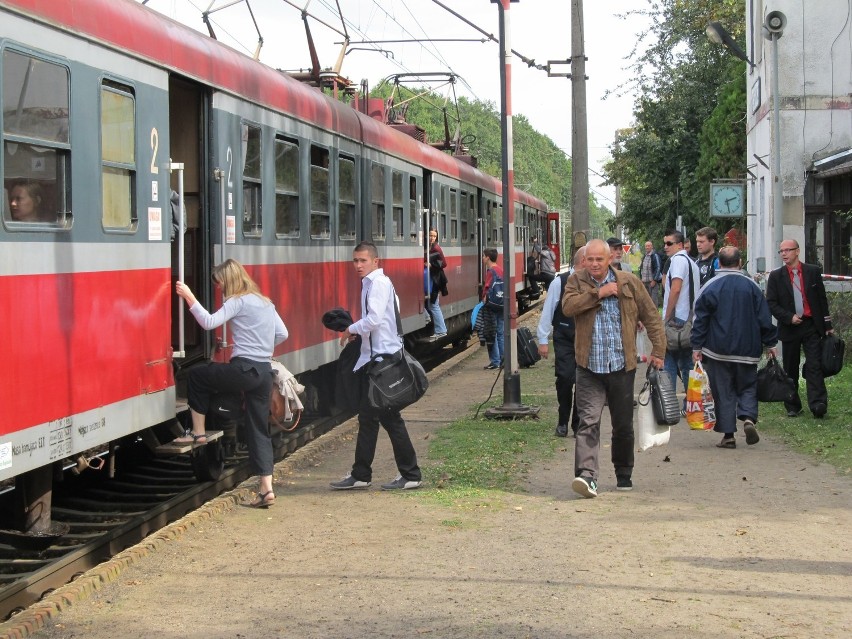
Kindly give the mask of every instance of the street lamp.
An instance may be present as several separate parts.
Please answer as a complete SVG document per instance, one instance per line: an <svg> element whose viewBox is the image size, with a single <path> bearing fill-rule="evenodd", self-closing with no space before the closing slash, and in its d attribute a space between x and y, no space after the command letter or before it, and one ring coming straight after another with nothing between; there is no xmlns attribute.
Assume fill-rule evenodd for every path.
<svg viewBox="0 0 852 639"><path fill-rule="evenodd" d="M717 45L721 45L728 49L738 58L748 63L752 69L756 65L750 60L746 54L737 44L733 38L718 21L711 21L705 29L705 33L710 41Z"/></svg>

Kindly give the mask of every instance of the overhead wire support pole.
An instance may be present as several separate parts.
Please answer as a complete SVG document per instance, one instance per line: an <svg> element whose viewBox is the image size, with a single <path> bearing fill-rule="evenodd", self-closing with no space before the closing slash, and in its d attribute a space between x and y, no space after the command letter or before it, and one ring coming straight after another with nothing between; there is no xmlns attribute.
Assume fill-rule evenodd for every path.
<svg viewBox="0 0 852 639"><path fill-rule="evenodd" d="M499 4L499 33L501 102L502 192L503 218L503 267L505 286L503 310L504 339L503 358L504 382L503 386L504 394L502 406L489 409L484 413L487 418L514 419L538 414L540 407L523 406L520 402L521 396L520 375L518 371L516 349L512 347L517 343L517 301L515 295L515 268L514 238L515 232L514 201L513 136L511 100L511 59L509 17L509 4L519 0L490 0Z"/></svg>
<svg viewBox="0 0 852 639"><path fill-rule="evenodd" d="M583 0L572 0L571 24L572 42L571 69L572 96L572 246L571 254L587 242L590 228L587 118L584 32L583 21Z"/></svg>

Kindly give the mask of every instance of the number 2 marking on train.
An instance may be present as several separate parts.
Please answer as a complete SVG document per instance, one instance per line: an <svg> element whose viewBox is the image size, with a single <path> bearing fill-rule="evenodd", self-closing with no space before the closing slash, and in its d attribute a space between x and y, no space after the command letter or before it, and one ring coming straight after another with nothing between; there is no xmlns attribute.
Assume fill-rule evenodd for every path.
<svg viewBox="0 0 852 639"><path fill-rule="evenodd" d="M233 183L231 177L232 166L233 162L233 156L231 147L229 146L227 149L226 156L228 165L227 184L228 188L233 188Z"/></svg>
<svg viewBox="0 0 852 639"><path fill-rule="evenodd" d="M151 134L151 142L152 156L151 161L150 170L152 174L159 174L159 168L156 163L159 142L158 137L158 132L156 127L152 127Z"/></svg>

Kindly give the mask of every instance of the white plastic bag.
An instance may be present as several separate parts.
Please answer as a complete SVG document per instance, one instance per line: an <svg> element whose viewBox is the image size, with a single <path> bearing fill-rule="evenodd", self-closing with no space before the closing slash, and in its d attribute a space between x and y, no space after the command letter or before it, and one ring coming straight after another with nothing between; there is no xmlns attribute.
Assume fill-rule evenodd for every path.
<svg viewBox="0 0 852 639"><path fill-rule="evenodd" d="M665 445L669 442L670 434L670 426L657 425L650 399L650 390L647 384L640 393L638 398L637 419L637 426L635 432L635 439L639 451L644 451L655 446L661 446Z"/></svg>
<svg viewBox="0 0 852 639"><path fill-rule="evenodd" d="M649 341L644 327L642 330L637 330L636 341L637 363L647 362L649 358L650 354Z"/></svg>

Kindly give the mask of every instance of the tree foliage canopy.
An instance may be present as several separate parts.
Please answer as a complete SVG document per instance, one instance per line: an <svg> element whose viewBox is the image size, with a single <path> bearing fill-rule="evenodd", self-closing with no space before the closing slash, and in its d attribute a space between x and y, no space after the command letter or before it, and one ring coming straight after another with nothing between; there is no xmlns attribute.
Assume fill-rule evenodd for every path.
<svg viewBox="0 0 852 639"><path fill-rule="evenodd" d="M707 225L715 225L723 234L728 229L709 216L709 182L719 178L744 178L746 169L745 92L745 63L707 39L705 29L710 20L718 20L736 39L744 33L745 0L652 0L648 9L634 12L651 18L651 27L642 34L631 56L632 84L621 89L635 89L637 93L632 127L618 132L612 150L612 160L604 167L608 182L620 186L622 208L618 221L633 238L660 238L666 228L673 227L679 213L689 233Z"/></svg>

